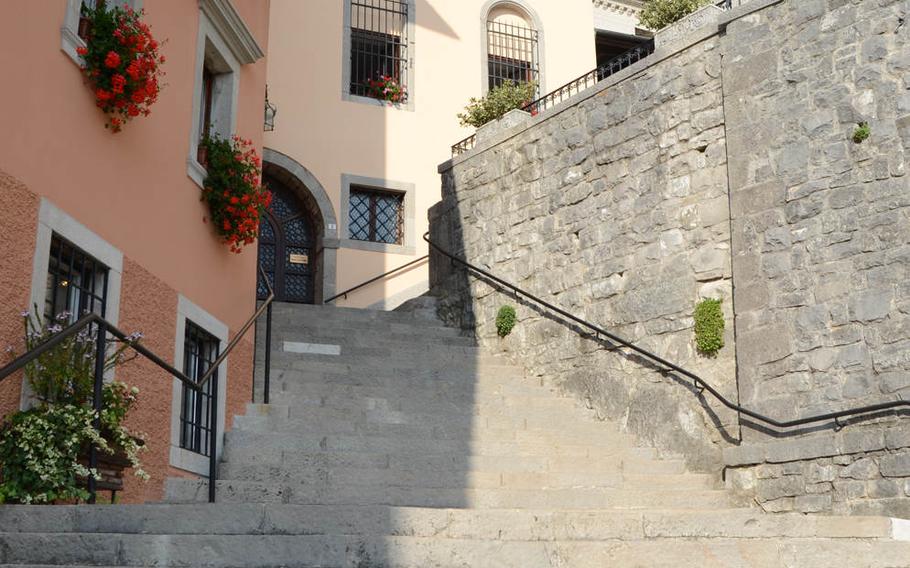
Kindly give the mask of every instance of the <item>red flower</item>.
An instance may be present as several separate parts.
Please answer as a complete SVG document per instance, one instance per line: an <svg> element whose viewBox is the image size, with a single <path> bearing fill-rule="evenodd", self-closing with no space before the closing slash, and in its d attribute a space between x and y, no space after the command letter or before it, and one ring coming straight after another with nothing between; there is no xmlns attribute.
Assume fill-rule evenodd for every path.
<svg viewBox="0 0 910 568"><path fill-rule="evenodd" d="M81 46L76 49L77 54L81 56L83 56L87 55L88 51L87 47Z"/></svg>
<svg viewBox="0 0 910 568"><path fill-rule="evenodd" d="M126 83L126 78L119 74L114 74L111 80L111 89L113 93L118 94L122 94Z"/></svg>
<svg viewBox="0 0 910 568"><path fill-rule="evenodd" d="M130 104L127 108L127 112L130 117L134 117L139 115L140 112L137 106L133 104Z"/></svg>
<svg viewBox="0 0 910 568"><path fill-rule="evenodd" d="M106 67L111 68L116 68L121 64L121 59L119 54L113 51L109 51L105 59L104 63Z"/></svg>

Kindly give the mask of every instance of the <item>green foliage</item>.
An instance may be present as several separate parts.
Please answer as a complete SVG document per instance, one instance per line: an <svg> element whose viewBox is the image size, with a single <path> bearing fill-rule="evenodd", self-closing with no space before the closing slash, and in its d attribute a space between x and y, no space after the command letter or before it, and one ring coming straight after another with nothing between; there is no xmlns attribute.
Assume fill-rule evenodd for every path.
<svg viewBox="0 0 910 568"><path fill-rule="evenodd" d="M469 126L480 127L487 123L500 118L509 111L520 108L531 102L536 94L536 82L513 83L512 81L506 81L500 86L493 89L484 97L479 99L472 97L465 108L465 112L457 115L462 126Z"/></svg>
<svg viewBox="0 0 910 568"><path fill-rule="evenodd" d="M859 144L869 138L871 134L871 128L867 122L863 122L858 124L858 125L854 131L852 139L855 143Z"/></svg>
<svg viewBox="0 0 910 568"><path fill-rule="evenodd" d="M37 401L33 408L10 415L0 425L0 503L47 503L85 500L87 494L81 483L89 476L99 479L97 471L90 470L84 465L88 448L93 444L102 452L113 455L118 452L128 459L138 477L148 480L148 475L142 470L139 458L143 443L122 424L136 400L138 390L116 381L106 383L102 388L103 408L100 416L101 432L94 431L93 422L96 415L92 407L96 334L87 328L63 341L59 346L40 356L25 368L25 377ZM60 332L69 320L71 314L63 313L46 325L39 317L32 318L26 311L23 315L26 350L30 350ZM136 356L127 356L128 347L139 340L142 334L132 334L126 342L111 340L111 350L105 355L104 367L107 371Z"/></svg>
<svg viewBox="0 0 910 568"><path fill-rule="evenodd" d="M499 310L496 317L496 324L497 332L500 337L505 337L511 332L515 325L517 320L515 309L509 305L502 305Z"/></svg>
<svg viewBox="0 0 910 568"><path fill-rule="evenodd" d="M679 20L701 8L712 3L712 0L648 0L639 17L641 24L652 30L659 30Z"/></svg>
<svg viewBox="0 0 910 568"><path fill-rule="evenodd" d="M694 315L696 344L699 351L704 354L714 356L724 345L723 337L725 324L720 299L704 299L696 305Z"/></svg>

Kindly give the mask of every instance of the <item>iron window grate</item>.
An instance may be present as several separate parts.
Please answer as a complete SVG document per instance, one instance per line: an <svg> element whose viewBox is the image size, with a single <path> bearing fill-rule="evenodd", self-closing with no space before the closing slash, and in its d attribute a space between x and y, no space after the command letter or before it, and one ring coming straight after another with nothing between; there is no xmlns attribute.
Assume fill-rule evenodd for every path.
<svg viewBox="0 0 910 568"><path fill-rule="evenodd" d="M183 385L180 421L180 447L205 456L210 456L211 431L215 426L212 420L212 405L217 403L212 396L213 389L218 377L217 370L199 392ZM185 328L184 351L184 373L194 381L198 381L207 371L219 355L219 340L188 320Z"/></svg>
<svg viewBox="0 0 910 568"><path fill-rule="evenodd" d="M408 54L408 1L388 0L352 0L350 4L351 39L350 86L350 94L362 96L371 96L370 81L375 80L382 76L391 76L406 90L407 86Z"/></svg>
<svg viewBox="0 0 910 568"><path fill-rule="evenodd" d="M350 195L349 222L350 239L390 244L402 244L403 240L404 212L404 194L351 186Z"/></svg>
<svg viewBox="0 0 910 568"><path fill-rule="evenodd" d="M514 83L531 82L539 83L539 68L538 31L532 28L503 22L487 21L488 85L490 89L496 88L508 80Z"/></svg>
<svg viewBox="0 0 910 568"><path fill-rule="evenodd" d="M99 261L54 233L51 240L50 255L47 277L44 316L49 322L65 311L69 314L68 323L73 323L82 315L93 312L105 318L109 269Z"/></svg>

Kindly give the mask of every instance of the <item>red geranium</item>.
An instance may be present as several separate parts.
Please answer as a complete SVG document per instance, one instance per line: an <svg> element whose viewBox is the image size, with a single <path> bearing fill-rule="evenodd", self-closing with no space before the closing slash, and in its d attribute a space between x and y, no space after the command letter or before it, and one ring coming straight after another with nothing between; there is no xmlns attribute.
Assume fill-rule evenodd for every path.
<svg viewBox="0 0 910 568"><path fill-rule="evenodd" d="M374 80L369 80L369 95L378 99L396 103L404 102L407 98L407 94L405 89L396 78L390 75L380 75L378 79Z"/></svg>
<svg viewBox="0 0 910 568"><path fill-rule="evenodd" d="M144 13L117 7L109 9L99 2L97 7L91 9L83 7L83 15L90 21L89 34L86 47L81 47L76 51L84 60L83 72L95 95L96 105L109 116L105 127L118 133L126 122L139 115L147 116L152 105L157 101L160 78L165 74L159 66L166 60L158 51L159 43L152 38L149 26L142 21Z"/></svg>
<svg viewBox="0 0 910 568"><path fill-rule="evenodd" d="M207 174L201 199L208 203L213 224L233 253L240 253L243 247L254 242L258 235L260 217L271 202L272 195L261 183L261 160L252 147L252 142L235 136L229 141L216 136L204 139L201 143L205 149Z"/></svg>

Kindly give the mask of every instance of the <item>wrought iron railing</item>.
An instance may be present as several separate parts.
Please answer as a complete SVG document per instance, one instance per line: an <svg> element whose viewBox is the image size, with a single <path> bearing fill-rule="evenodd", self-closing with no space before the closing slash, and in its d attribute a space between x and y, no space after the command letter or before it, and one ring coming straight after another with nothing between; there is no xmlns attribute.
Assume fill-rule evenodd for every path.
<svg viewBox="0 0 910 568"><path fill-rule="evenodd" d="M532 302L593 333L596 339L605 338L614 344L633 351L654 363L666 374L675 374L692 381L692 385L701 397L706 391L725 407L757 421L777 428L784 429L821 422L833 421L838 428L844 426L840 419L853 416L866 415L910 407L910 400L895 400L809 416L792 420L778 420L742 406L728 399L702 377L643 348L595 324L576 316L565 310L532 294L501 278L460 258L432 241L427 232L423 238L433 250L486 280Z"/></svg>
<svg viewBox="0 0 910 568"><path fill-rule="evenodd" d="M391 270L360 283L323 301L323 303L327 304L341 297L347 299L348 295L353 292L392 275L426 260L429 258L429 254L423 256Z"/></svg>
<svg viewBox="0 0 910 568"><path fill-rule="evenodd" d="M104 382L105 356L107 352L107 334L113 336L178 380L189 389L200 393L213 378L209 409L211 420L209 453L208 496L209 502L215 502L217 466L217 401L218 397L216 371L263 312L270 309L275 295L267 278L266 283L269 288L269 295L229 342L225 349L198 380L194 380L136 341L98 314L92 313L85 315L44 342L18 357L0 369L0 382L46 353L61 345L64 341L90 326L96 326L95 351L95 363L93 389L94 429L100 430L100 416L103 409L102 391ZM87 480L90 504L96 501L96 479L90 474ZM97 468L97 448L92 443L89 448L89 469ZM267 340L266 353L270 349Z"/></svg>

